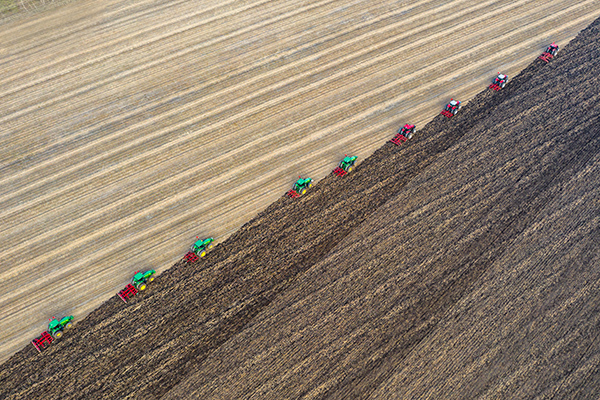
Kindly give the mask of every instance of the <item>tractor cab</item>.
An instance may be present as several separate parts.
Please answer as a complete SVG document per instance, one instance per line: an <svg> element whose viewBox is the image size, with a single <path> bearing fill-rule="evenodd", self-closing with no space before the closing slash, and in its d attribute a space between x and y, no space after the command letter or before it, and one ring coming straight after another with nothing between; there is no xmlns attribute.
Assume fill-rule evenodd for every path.
<svg viewBox="0 0 600 400"><path fill-rule="evenodd" d="M397 133L401 134L408 139L411 139L415 131L415 125L410 124L406 124L401 128L399 129Z"/></svg>
<svg viewBox="0 0 600 400"><path fill-rule="evenodd" d="M448 103L447 108L448 109L454 109L460 105L460 102L456 100L452 100Z"/></svg>
<svg viewBox="0 0 600 400"><path fill-rule="evenodd" d="M552 56L556 56L557 52L558 54L559 46L557 45L553 42L554 43L550 44L546 50L546 53L548 53L552 55Z"/></svg>
<svg viewBox="0 0 600 400"><path fill-rule="evenodd" d="M139 271L133 276L132 281L135 282L141 282L144 278L144 274L141 272Z"/></svg>
<svg viewBox="0 0 600 400"><path fill-rule="evenodd" d="M57 329L58 330L62 328L59 321L54 317L53 317L49 319L48 329L47 329L50 333L54 333Z"/></svg>
<svg viewBox="0 0 600 400"><path fill-rule="evenodd" d="M498 74L496 78L494 83L498 84L501 83L506 83L508 79L507 75L502 74Z"/></svg>

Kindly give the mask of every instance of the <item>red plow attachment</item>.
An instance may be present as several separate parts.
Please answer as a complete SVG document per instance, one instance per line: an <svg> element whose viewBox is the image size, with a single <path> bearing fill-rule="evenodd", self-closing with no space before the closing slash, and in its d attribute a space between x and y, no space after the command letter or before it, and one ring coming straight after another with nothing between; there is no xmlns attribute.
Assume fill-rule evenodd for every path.
<svg viewBox="0 0 600 400"><path fill-rule="evenodd" d="M118 296L127 304L127 300L134 296L138 293L138 291L132 284L128 284L125 288L118 293Z"/></svg>
<svg viewBox="0 0 600 400"><path fill-rule="evenodd" d="M336 176L342 177L346 175L348 173L345 170L339 167L337 167L337 168L333 170L333 174L338 175Z"/></svg>
<svg viewBox="0 0 600 400"><path fill-rule="evenodd" d="M554 57L552 54L545 52L537 58L541 59L547 63Z"/></svg>
<svg viewBox="0 0 600 400"><path fill-rule="evenodd" d="M197 261L199 260L199 256L198 255L191 251L189 251L184 257L184 258L188 263L192 263Z"/></svg>
<svg viewBox="0 0 600 400"><path fill-rule="evenodd" d="M51 344L54 339L47 331L44 331L39 338L37 338L31 341L31 342L38 351L40 353L48 346Z"/></svg>
<svg viewBox="0 0 600 400"><path fill-rule="evenodd" d="M398 146L407 141L407 138L403 135L400 133L399 133L389 141Z"/></svg>
<svg viewBox="0 0 600 400"><path fill-rule="evenodd" d="M451 112L447 110L444 110L440 113L443 115L449 118L453 117L454 114Z"/></svg>
<svg viewBox="0 0 600 400"><path fill-rule="evenodd" d="M295 191L296 190L291 189L285 194L289 197L292 198L296 198L300 197L300 194Z"/></svg>
<svg viewBox="0 0 600 400"><path fill-rule="evenodd" d="M499 91L501 88L502 87L496 84L492 83L493 84L490 84L489 88L495 91Z"/></svg>

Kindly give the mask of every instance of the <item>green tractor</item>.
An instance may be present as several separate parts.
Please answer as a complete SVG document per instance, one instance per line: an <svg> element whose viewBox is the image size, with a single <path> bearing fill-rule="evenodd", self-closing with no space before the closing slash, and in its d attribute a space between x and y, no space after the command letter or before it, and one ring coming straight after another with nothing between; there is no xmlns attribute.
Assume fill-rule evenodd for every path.
<svg viewBox="0 0 600 400"><path fill-rule="evenodd" d="M334 174L341 177L351 172L356 161L358 157L356 156L348 156L346 155L344 159L340 162L339 166L333 171Z"/></svg>
<svg viewBox="0 0 600 400"><path fill-rule="evenodd" d="M208 238L206 239L201 239L195 242L191 247L191 251L200 257L204 257L209 249L213 247L214 238Z"/></svg>
<svg viewBox="0 0 600 400"><path fill-rule="evenodd" d="M299 197L300 196L306 194L308 188L312 187L312 179L310 178L306 178L304 179L300 177L299 178L294 185L293 189L287 192L287 196L293 198Z"/></svg>
<svg viewBox="0 0 600 400"><path fill-rule="evenodd" d="M145 290L147 284L153 281L154 279L155 270L149 270L145 272L137 271L133 277L131 283L136 289L140 291Z"/></svg>
<svg viewBox="0 0 600 400"><path fill-rule="evenodd" d="M53 317L49 319L49 323L47 331L56 339L60 338L63 334L64 329L69 329L72 325L73 316L69 316L61 319L60 321Z"/></svg>

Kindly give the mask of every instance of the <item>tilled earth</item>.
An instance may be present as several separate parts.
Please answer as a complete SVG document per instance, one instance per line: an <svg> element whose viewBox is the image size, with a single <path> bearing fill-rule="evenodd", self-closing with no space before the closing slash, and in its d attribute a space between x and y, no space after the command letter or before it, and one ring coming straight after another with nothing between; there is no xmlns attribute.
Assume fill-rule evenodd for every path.
<svg viewBox="0 0 600 400"><path fill-rule="evenodd" d="M593 335L582 335L577 358L551 357L541 334L515 344L513 334L523 328L510 317L534 314L493 305L502 291L503 267L526 270L526 261L540 248L541 234L554 235L563 249L544 256L544 277L552 276L554 287L562 288L563 297L542 293L532 301L511 304L513 308L541 307L554 299L562 305L572 302L571 290L585 304L597 301L599 185L596 179L600 152L598 85L600 24L598 20L561 50L559 57L547 64L536 60L500 92L485 91L476 96L453 119L438 116L401 147L387 143L344 178L329 175L301 199L282 198L217 247L205 259L193 264L179 263L153 281L149 289L126 305L115 296L87 317L41 355L30 345L6 361L0 373L0 394L8 399L153 398L389 398L392 392L403 398L427 397L433 391L441 398L510 397L517 386L523 398L560 396L561 390L596 398L598 392L578 390L597 380L599 346ZM504 342L527 356L513 358L485 352L464 356L469 340L484 332L486 340L473 341L484 349L501 349ZM591 289L582 291L569 280L568 265L557 260L566 251L580 266ZM534 384L546 370L555 368L546 388ZM527 328L539 334L549 318L539 317ZM545 368L525 368L521 363L545 357ZM590 306L583 324L596 324L597 310ZM446 382L463 377L472 385L447 385L439 382L443 374ZM513 279L505 285L511 288L525 287L529 279ZM579 230L578 220L588 222L580 237L569 234ZM565 340L575 331L563 329L555 341ZM478 301L488 313L476 320ZM478 326L486 326L463 338L460 333ZM587 372L573 377L583 363ZM507 322L491 329L491 321ZM452 359L450 369L442 357Z"/></svg>

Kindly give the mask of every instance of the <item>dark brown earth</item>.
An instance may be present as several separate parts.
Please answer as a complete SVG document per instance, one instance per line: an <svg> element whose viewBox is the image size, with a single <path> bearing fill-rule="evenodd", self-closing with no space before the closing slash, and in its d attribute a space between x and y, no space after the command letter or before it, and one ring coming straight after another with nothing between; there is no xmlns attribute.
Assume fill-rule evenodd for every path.
<svg viewBox="0 0 600 400"><path fill-rule="evenodd" d="M499 92L483 91L450 120L439 115L400 148L387 143L343 179L329 175L302 199L282 198L217 247L206 258L190 266L181 262L157 278L147 291L126 305L116 296L79 323L64 338L40 355L30 345L7 360L0 373L0 397L9 399L178 398L390 398L393 394L400 398L598 398L600 266L598 262L600 199L599 55L600 21L595 22L564 48L549 65L537 60Z"/></svg>

